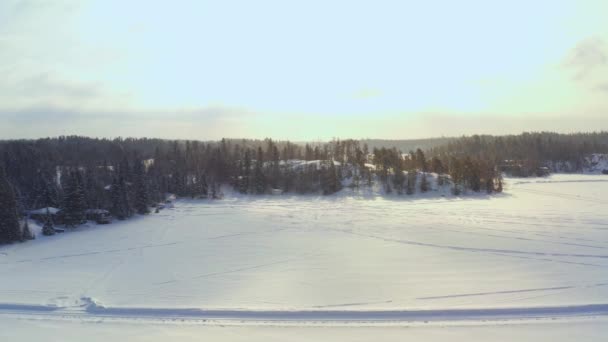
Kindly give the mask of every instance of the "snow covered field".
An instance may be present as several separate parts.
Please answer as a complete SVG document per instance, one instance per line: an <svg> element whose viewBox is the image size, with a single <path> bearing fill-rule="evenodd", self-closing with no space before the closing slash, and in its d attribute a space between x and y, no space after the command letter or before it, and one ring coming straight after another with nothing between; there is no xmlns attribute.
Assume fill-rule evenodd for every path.
<svg viewBox="0 0 608 342"><path fill-rule="evenodd" d="M401 340L408 337L427 340L468 339L473 336L487 340L569 340L567 336L600 341L608 335L608 175L554 175L544 179L508 179L504 194L492 196L479 195L456 198L348 196L349 189L330 197L281 196L255 197L229 197L221 201L178 201L173 209L107 226L80 227L77 231L0 248L0 332L16 340L34 340L38 335L64 342L75 332L97 336L102 340L137 337L143 340L168 340L175 337L220 340L269 340L370 339Z"/></svg>

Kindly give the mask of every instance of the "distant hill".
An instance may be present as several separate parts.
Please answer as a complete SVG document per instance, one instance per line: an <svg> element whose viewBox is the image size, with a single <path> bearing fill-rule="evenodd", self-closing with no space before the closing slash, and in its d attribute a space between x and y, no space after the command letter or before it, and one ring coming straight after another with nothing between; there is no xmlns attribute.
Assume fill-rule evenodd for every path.
<svg viewBox="0 0 608 342"><path fill-rule="evenodd" d="M395 147L405 153L410 151L414 151L419 148L426 151L432 148L444 145L451 141L455 140L458 138L450 137L441 137L437 138L416 139L406 140L395 140L373 139L364 139L360 140L361 144L367 143L370 151L374 148L383 148L381 147L390 148Z"/></svg>

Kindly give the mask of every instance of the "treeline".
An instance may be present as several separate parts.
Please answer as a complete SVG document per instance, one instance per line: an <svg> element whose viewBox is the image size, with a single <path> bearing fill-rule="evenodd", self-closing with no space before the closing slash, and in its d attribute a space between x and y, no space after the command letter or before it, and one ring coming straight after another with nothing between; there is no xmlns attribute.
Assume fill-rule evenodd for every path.
<svg viewBox="0 0 608 342"><path fill-rule="evenodd" d="M593 153L608 153L608 132L561 134L549 132L535 132L516 135L501 136L477 135L450 140L446 144L429 149L429 154L433 156L456 155L465 155L489 161L500 166L507 161L517 161L525 167L530 170L540 167L550 167L553 171L572 172L582 172L585 165L585 157Z"/></svg>
<svg viewBox="0 0 608 342"><path fill-rule="evenodd" d="M49 207L61 209L63 226L72 227L86 221L86 209L106 209L117 219L125 219L137 213L146 214L155 205L164 201L167 194L196 198L221 198L228 188L243 194L261 194L286 192L302 194L333 194L346 186L353 188L374 186L390 193L407 195L432 190L433 186L449 186L456 195L466 191L502 192L500 164L509 159L523 160L540 165L552 160L579 162L585 154L597 152L608 152L608 133L563 135L551 133L527 133L516 136L474 136L446 140L446 144L423 150L402 151L397 148L371 147L359 140L335 140L327 143L295 144L287 141L223 139L219 141L172 141L157 139L95 139L75 136L30 140L0 141L0 243L24 239L27 223L23 216L28 210Z"/></svg>

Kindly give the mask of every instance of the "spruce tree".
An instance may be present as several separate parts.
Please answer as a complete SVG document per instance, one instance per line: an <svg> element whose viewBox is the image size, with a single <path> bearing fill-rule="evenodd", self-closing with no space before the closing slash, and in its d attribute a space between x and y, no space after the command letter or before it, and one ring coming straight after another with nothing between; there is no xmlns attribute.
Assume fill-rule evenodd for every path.
<svg viewBox="0 0 608 342"><path fill-rule="evenodd" d="M42 228L42 231L43 235L48 236L53 235L55 234L55 230L54 228L52 219L48 209L47 207L45 222Z"/></svg>
<svg viewBox="0 0 608 342"><path fill-rule="evenodd" d="M20 240L21 237L18 213L17 208L17 202L11 185L8 180L3 168L0 165L0 244L9 243Z"/></svg>
<svg viewBox="0 0 608 342"><path fill-rule="evenodd" d="M217 188L216 183L214 180L211 185L211 198L214 199L219 199L218 192Z"/></svg>
<svg viewBox="0 0 608 342"><path fill-rule="evenodd" d="M121 205L121 200L120 189L119 185L118 178L114 178L111 187L111 196L110 194L112 206L110 211L112 215L121 220L125 219Z"/></svg>
<svg viewBox="0 0 608 342"><path fill-rule="evenodd" d="M415 160L418 168L423 172L427 172L427 164L425 156L423 151L419 148L416 151L415 156Z"/></svg>
<svg viewBox="0 0 608 342"><path fill-rule="evenodd" d="M401 165L402 164L398 162L396 167L395 168L393 180L394 185L395 189L399 195L403 194L403 189L405 180L405 176L402 169Z"/></svg>
<svg viewBox="0 0 608 342"><path fill-rule="evenodd" d="M114 216L120 220L123 220L131 216L132 212L129 200L129 197L125 180L121 177L114 179L111 189L111 197L112 203L111 212Z"/></svg>
<svg viewBox="0 0 608 342"><path fill-rule="evenodd" d="M431 160L431 171L436 173L439 174L443 173L444 172L443 165L440 159L436 157L433 157Z"/></svg>
<svg viewBox="0 0 608 342"><path fill-rule="evenodd" d="M250 149L245 152L243 163L241 170L241 177L239 185L239 192L243 194L247 194L250 188L251 168L251 158Z"/></svg>
<svg viewBox="0 0 608 342"><path fill-rule="evenodd" d="M324 173L323 182L323 194L328 195L335 193L341 189L341 182L337 174L337 171L334 164L334 160L327 161L328 166L323 169Z"/></svg>
<svg viewBox="0 0 608 342"><path fill-rule="evenodd" d="M417 179L417 174L416 170L410 170L409 172L408 170L406 193L409 195L413 195L415 192L416 183Z"/></svg>
<svg viewBox="0 0 608 342"><path fill-rule="evenodd" d="M35 239L35 236L31 230L30 225L29 227L29 222L27 218L25 218L22 229L21 234L21 241L24 241L31 240Z"/></svg>
<svg viewBox="0 0 608 342"><path fill-rule="evenodd" d="M49 181L44 181L44 187L43 192L41 196L41 201L38 206L45 207L59 207L59 200L60 196L59 196L57 188L56 183Z"/></svg>
<svg viewBox="0 0 608 342"><path fill-rule="evenodd" d="M420 191L423 193L427 192L429 190L429 186L427 178L426 172L423 172L422 175L420 186Z"/></svg>
<svg viewBox="0 0 608 342"><path fill-rule="evenodd" d="M497 183L496 187L495 192L501 193L503 190L503 180L502 175L499 174L498 178L496 183Z"/></svg>
<svg viewBox="0 0 608 342"><path fill-rule="evenodd" d="M74 227L86 221L86 217L85 213L86 207L86 201L79 173L78 171L69 173L67 183L64 190L65 196L64 194L63 216L65 227Z"/></svg>
<svg viewBox="0 0 608 342"><path fill-rule="evenodd" d="M279 187L280 175L280 157L279 152L277 147L274 143L270 151L270 179L271 187L275 189Z"/></svg>
<svg viewBox="0 0 608 342"><path fill-rule="evenodd" d="M255 164L254 177L255 183L253 184L255 193L260 194L264 194L266 190L266 184L264 172L263 167L264 169L264 156L261 147L259 147Z"/></svg>
<svg viewBox="0 0 608 342"><path fill-rule="evenodd" d="M440 187L444 185L445 181L445 176L441 174L438 174L437 177L437 183L438 187Z"/></svg>
<svg viewBox="0 0 608 342"><path fill-rule="evenodd" d="M145 168L143 164L140 160L136 160L134 164L133 173L134 171L134 190L135 194L134 203L134 207L138 214L144 215L149 213L149 209L148 207L149 201L149 197L147 185L147 180Z"/></svg>
<svg viewBox="0 0 608 342"><path fill-rule="evenodd" d="M206 177L203 173L199 172L196 177L195 189L195 193L196 197L201 198L207 198L208 196L208 187L206 179Z"/></svg>

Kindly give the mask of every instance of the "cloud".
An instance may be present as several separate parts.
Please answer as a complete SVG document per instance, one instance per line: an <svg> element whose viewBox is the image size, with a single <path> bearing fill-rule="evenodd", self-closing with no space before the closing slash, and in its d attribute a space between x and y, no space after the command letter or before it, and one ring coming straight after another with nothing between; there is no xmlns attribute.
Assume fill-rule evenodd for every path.
<svg viewBox="0 0 608 342"><path fill-rule="evenodd" d="M434 135L454 136L476 134L492 134L496 135L517 134L523 131L552 131L564 133L587 132L601 130L608 126L608 117L603 109L599 108L586 114L576 115L558 115L550 113L528 113L516 116L508 115L487 114L469 115L464 114L456 115L428 114L413 122L417 132L434 132Z"/></svg>
<svg viewBox="0 0 608 342"><path fill-rule="evenodd" d="M75 81L63 78L47 71L26 76L8 77L0 79L0 110L9 110L13 112L35 108L45 108L53 112L57 108L69 108L73 110L96 110L101 111L113 108L127 108L131 100L131 95L123 92L109 91L99 82Z"/></svg>
<svg viewBox="0 0 608 342"><path fill-rule="evenodd" d="M24 79L16 85L16 88L25 94L32 97L51 96L63 96L72 98L83 99L94 98L100 96L102 92L99 84L91 83L76 83L58 79L47 73L43 73Z"/></svg>
<svg viewBox="0 0 608 342"><path fill-rule="evenodd" d="M61 135L82 135L104 137L113 137L122 136L141 137L146 136L172 139L176 138L207 139L218 139L226 136L237 137L250 135L249 127L262 115L236 107L215 106L185 109L145 110L114 109L106 111L96 110L85 110L56 106L35 106L13 110L0 108L0 138L30 138Z"/></svg>
<svg viewBox="0 0 608 342"><path fill-rule="evenodd" d="M604 40L599 38L589 38L578 43L569 53L564 63L564 66L574 71L574 79L578 81L584 81L594 77L598 69L605 69L608 65L608 46Z"/></svg>
<svg viewBox="0 0 608 342"><path fill-rule="evenodd" d="M597 85L596 89L599 91L603 92L607 92L608 94L608 82L606 83L605 83Z"/></svg>
<svg viewBox="0 0 608 342"><path fill-rule="evenodd" d="M8 4L13 6L8 7L12 9L14 14L26 13L30 13L34 11L42 11L52 9L64 11L71 11L75 9L80 5L79 1L59 0L50 1L42 0L8 0Z"/></svg>

